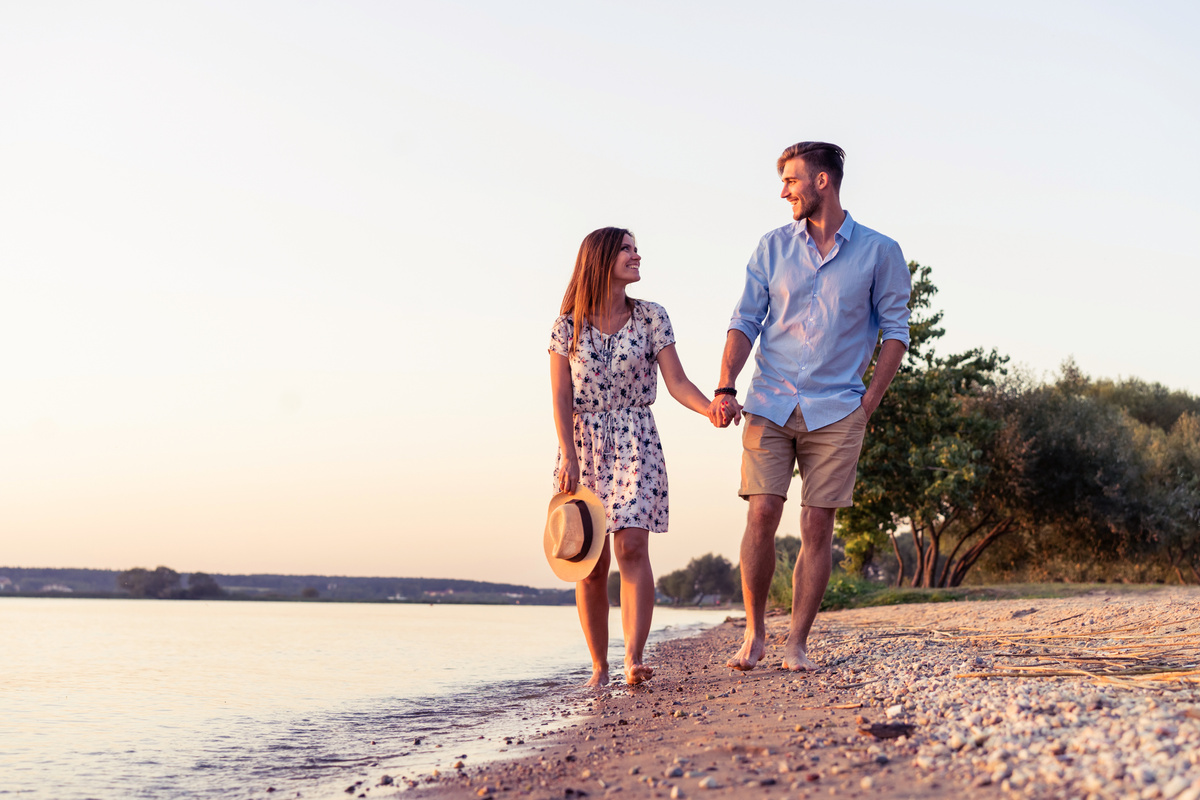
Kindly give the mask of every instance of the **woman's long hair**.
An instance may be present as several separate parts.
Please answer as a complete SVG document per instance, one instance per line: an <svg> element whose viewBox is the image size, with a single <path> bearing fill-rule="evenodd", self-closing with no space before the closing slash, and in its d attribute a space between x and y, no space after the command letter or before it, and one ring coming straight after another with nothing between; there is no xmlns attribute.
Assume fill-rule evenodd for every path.
<svg viewBox="0 0 1200 800"><path fill-rule="evenodd" d="M562 302L560 314L571 314L573 318L573 334L569 352L574 353L577 348L581 330L603 310L603 305L610 296L612 270L626 234L633 238L632 232L624 228L606 227L591 232L584 239L579 249L574 269Z"/></svg>

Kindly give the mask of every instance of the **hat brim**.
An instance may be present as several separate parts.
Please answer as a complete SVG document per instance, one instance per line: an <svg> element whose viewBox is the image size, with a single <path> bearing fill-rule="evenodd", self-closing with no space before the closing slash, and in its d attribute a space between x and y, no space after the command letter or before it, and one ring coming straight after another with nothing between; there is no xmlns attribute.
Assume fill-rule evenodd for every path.
<svg viewBox="0 0 1200 800"><path fill-rule="evenodd" d="M603 503L590 489L579 485L574 494L560 492L551 498L547 512L547 520L543 540L546 558L556 576L565 581L577 582L587 577L593 570L602 553L607 537L607 526L606 515ZM591 546L585 558L579 561L570 561L553 556L554 546L549 524L549 516L557 508L565 503L574 500L583 501L591 517L593 534Z"/></svg>

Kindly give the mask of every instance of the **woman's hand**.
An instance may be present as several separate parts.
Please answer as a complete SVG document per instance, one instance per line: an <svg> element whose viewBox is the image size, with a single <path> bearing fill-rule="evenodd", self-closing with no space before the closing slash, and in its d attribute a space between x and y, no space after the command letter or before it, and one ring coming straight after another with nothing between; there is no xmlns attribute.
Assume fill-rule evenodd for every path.
<svg viewBox="0 0 1200 800"><path fill-rule="evenodd" d="M559 491L573 494L579 485L580 468L577 456L573 453L570 455L564 455L560 464L559 471Z"/></svg>

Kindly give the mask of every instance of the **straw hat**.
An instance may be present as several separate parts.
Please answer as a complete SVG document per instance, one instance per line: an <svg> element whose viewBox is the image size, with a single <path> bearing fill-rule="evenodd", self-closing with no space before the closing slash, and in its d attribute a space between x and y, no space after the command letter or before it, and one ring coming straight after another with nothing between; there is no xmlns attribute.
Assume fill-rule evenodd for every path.
<svg viewBox="0 0 1200 800"><path fill-rule="evenodd" d="M589 489L580 485L574 494L558 493L550 501L544 535L544 547L547 559L556 575L565 581L576 582L588 576L594 568L601 555L607 534L605 509L600 499Z"/></svg>

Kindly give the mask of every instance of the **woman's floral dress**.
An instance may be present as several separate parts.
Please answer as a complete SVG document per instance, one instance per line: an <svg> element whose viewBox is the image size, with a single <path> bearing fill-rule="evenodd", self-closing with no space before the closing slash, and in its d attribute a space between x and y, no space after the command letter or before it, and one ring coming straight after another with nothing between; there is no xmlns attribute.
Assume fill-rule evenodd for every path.
<svg viewBox="0 0 1200 800"><path fill-rule="evenodd" d="M608 336L589 326L581 332L575 355L567 355L573 334L573 315L560 315L553 326L550 351L569 358L572 379L574 438L580 465L580 483L593 490L606 506L609 533L624 528L639 528L662 533L668 530L668 489L663 452L650 406L657 397L657 353L676 341L665 308L655 303L637 300L628 323L620 331ZM554 492L557 488L562 458L560 448L554 472Z"/></svg>

